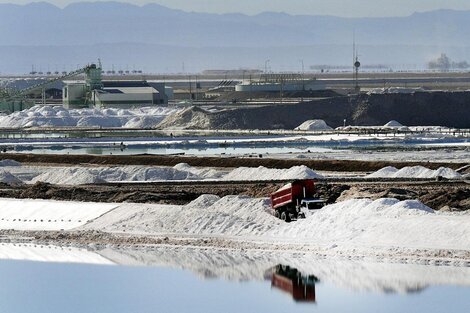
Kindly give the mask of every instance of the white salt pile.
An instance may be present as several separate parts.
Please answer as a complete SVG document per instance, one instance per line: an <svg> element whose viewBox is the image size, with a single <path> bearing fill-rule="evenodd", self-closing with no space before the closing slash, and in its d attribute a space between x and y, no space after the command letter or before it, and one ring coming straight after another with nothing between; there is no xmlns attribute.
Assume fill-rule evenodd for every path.
<svg viewBox="0 0 470 313"><path fill-rule="evenodd" d="M80 167L58 168L52 168L33 178L30 183L43 182L54 184L67 185L92 184L108 182L125 181L152 181L175 180L199 180L200 177L188 171L183 171L169 167L154 167L126 166L128 167L94 168Z"/></svg>
<svg viewBox="0 0 470 313"><path fill-rule="evenodd" d="M400 123L394 120L392 120L390 121L383 126L387 127L400 127L404 126Z"/></svg>
<svg viewBox="0 0 470 313"><path fill-rule="evenodd" d="M201 179L218 179L227 174L226 171L216 169L208 167L200 168L193 167L185 163L179 163L173 167L174 169L185 172L188 172L200 178Z"/></svg>
<svg viewBox="0 0 470 313"><path fill-rule="evenodd" d="M272 169L261 166L256 168L251 168L243 167L237 168L233 170L222 178L222 180L286 180L303 179L307 179L322 178L322 176L306 166L302 165L303 166L295 166L289 169Z"/></svg>
<svg viewBox="0 0 470 313"><path fill-rule="evenodd" d="M110 232L183 234L228 235L253 235L262 234L283 222L267 213L266 209L270 207L268 199L256 199L240 196L227 196L220 199L204 195L185 206L169 206L146 204L125 204L86 225L84 229L99 229ZM200 207L205 204L210 206Z"/></svg>
<svg viewBox="0 0 470 313"><path fill-rule="evenodd" d="M407 131L405 132L411 131L411 129L394 120L392 120L390 121L384 125L384 128L389 128L401 131Z"/></svg>
<svg viewBox="0 0 470 313"><path fill-rule="evenodd" d="M334 129L327 125L325 121L320 119L316 119L314 120L308 120L303 123L297 127L296 126L295 130L310 131L323 131L330 130Z"/></svg>
<svg viewBox="0 0 470 313"><path fill-rule="evenodd" d="M237 168L228 173L225 171L212 168L200 168L192 167L185 163L181 163L173 167L148 167L136 166L114 167L76 167L50 168L32 179L30 183L43 182L62 185L71 185L88 184L110 182L131 181L135 182L142 181L189 180L287 180L317 178L323 177L306 166L295 166L289 169L271 169L263 167L253 168Z"/></svg>
<svg viewBox="0 0 470 313"><path fill-rule="evenodd" d="M328 247L340 247L348 249L354 247L373 250L381 247L399 253L401 249L454 249L468 251L470 246L470 216L454 213L436 213L430 208L418 201L401 201L394 199L354 199L326 206L321 210L316 211L305 219L301 219L294 223L287 224L269 214L270 206L270 199L255 199L243 196L227 196L219 199L215 196L205 195L185 206L125 203L121 204L98 204L88 203L0 199L0 229L70 229L74 227L109 232L132 234L188 235L237 236L238 240L294 244L310 244ZM91 221L83 225L87 219ZM22 210L16 210L21 206Z"/></svg>
<svg viewBox="0 0 470 313"><path fill-rule="evenodd" d="M378 219L391 218L398 218L406 216L420 216L434 213L434 211L420 202L414 200L400 201L396 199L389 198L377 199L379 200L361 199L357 199L349 200L326 206L322 209L309 216L304 220L299 220L294 224L286 225L273 231L276 236L295 238L329 238L337 240L343 238L351 239L359 236L370 227L374 227ZM384 225L384 229L388 228Z"/></svg>
<svg viewBox="0 0 470 313"><path fill-rule="evenodd" d="M270 206L270 199L256 199L240 196L229 196L219 199L205 195L186 206L171 206L148 204L124 204L84 226L85 229L98 229L109 232L120 232L142 234L170 234L193 235L236 236L240 239L282 243L308 244L349 247L391 247L396 248L467 249L470 245L470 216L450 213L436 215L433 210L420 202L411 200L401 201L394 199L380 199L375 201L367 199L356 199L329 205L307 217L289 224L283 222L269 214Z"/></svg>
<svg viewBox="0 0 470 313"><path fill-rule="evenodd" d="M68 110L60 106L35 106L27 110L16 112L6 116L0 116L0 128L50 127L114 127L137 128L151 128L156 127L166 116L180 111L180 108L158 107L149 107L124 110L126 109L78 109Z"/></svg>
<svg viewBox="0 0 470 313"><path fill-rule="evenodd" d="M124 178L120 180L131 181L150 181L173 180L198 180L201 178L188 171L181 171L177 169L173 168L160 167L150 168L145 168L139 167L135 168L131 167L129 168L123 168L123 171L125 171ZM105 179L110 180L106 177Z"/></svg>
<svg viewBox="0 0 470 313"><path fill-rule="evenodd" d="M183 207L187 208L185 209L206 209L210 207L215 203L220 200L220 197L216 195L206 194L200 196L199 197Z"/></svg>
<svg viewBox="0 0 470 313"><path fill-rule="evenodd" d="M368 178L435 178L440 176L445 178L452 179L458 179L462 177L462 175L455 171L449 168L440 167L440 168L436 170L432 170L421 166L405 167L399 170L397 168L389 166L381 169L373 173L366 176Z"/></svg>
<svg viewBox="0 0 470 313"><path fill-rule="evenodd" d="M470 229L466 223L470 223L470 216L464 216L457 214L434 214L433 210L418 201L401 201L394 199L379 199L374 201L367 199L345 201L327 206L307 218L288 225L284 225L271 231L271 236L278 238L291 238L291 240L309 242L317 244L349 246L390 247L440 249L462 249L467 250L470 246Z"/></svg>
<svg viewBox="0 0 470 313"><path fill-rule="evenodd" d="M52 170L39 175L32 179L32 183L40 182L44 182L53 184L66 185L94 184L100 183L104 183L105 181L96 175L92 173L89 169L76 167L77 168L64 168Z"/></svg>
<svg viewBox="0 0 470 313"><path fill-rule="evenodd" d="M22 184L22 181L14 175L9 172L2 169L0 169L0 183L10 184L11 185Z"/></svg>

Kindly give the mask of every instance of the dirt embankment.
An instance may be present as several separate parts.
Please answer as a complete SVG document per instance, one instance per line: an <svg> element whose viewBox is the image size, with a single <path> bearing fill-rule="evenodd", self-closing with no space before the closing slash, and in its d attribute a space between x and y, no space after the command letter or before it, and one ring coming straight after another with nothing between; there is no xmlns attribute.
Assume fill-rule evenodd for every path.
<svg viewBox="0 0 470 313"><path fill-rule="evenodd" d="M124 202L143 203L152 203L184 205L204 194L214 194L221 197L229 195L244 195L252 197L267 197L273 192L282 187L283 183L262 183L256 182L236 183L206 183L202 184L191 182L172 184L168 181L168 184L121 184L69 186L60 186L43 183L37 183L33 185L19 186L0 185L0 198L45 199L69 201L100 202L107 202L120 203ZM362 182L340 183L327 183L323 182L317 184L317 196L323 199L328 203L356 198L396 198L400 200L419 200L425 204L437 210L454 210L459 211L470 210L470 185L463 183L440 182L426 183L368 183Z"/></svg>
<svg viewBox="0 0 470 313"><path fill-rule="evenodd" d="M225 168L248 167L256 167L263 166L269 168L277 168L281 169L290 168L294 166L304 165L315 170L324 171L365 172L369 172L376 171L387 166L393 166L399 168L421 165L431 169L436 169L440 167L448 167L453 169L457 169L467 165L467 163L435 162L408 162L374 161L334 160L285 159L256 158L218 157L206 157L180 156L140 155L126 156L108 155L104 156L90 155L58 155L28 154L9 154L0 154L0 160L12 159L21 163L67 165L135 165L158 166L174 166L180 163L186 163L195 167L216 167Z"/></svg>
<svg viewBox="0 0 470 313"><path fill-rule="evenodd" d="M345 118L348 125L383 125L392 120L396 120L404 125L411 126L430 125L463 128L470 128L470 120L467 115L470 110L470 92L417 92L410 94L380 94L352 96L341 96L294 104L274 105L250 108L239 108L220 112L210 113L196 107L189 108L184 111L168 117L158 126L162 128L214 129L293 129L305 121L312 119L322 119L332 127L342 126Z"/></svg>

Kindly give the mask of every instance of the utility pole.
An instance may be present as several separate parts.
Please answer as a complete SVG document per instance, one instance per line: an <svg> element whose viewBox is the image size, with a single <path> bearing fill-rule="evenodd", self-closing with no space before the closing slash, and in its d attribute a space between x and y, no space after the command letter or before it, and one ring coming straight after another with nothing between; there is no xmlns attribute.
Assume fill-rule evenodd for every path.
<svg viewBox="0 0 470 313"><path fill-rule="evenodd" d="M265 78L265 82L267 82L267 76L268 68L268 64L270 61L270 59L267 59L265 62L265 72L264 70Z"/></svg>
<svg viewBox="0 0 470 313"><path fill-rule="evenodd" d="M188 76L189 80L189 99L192 103L192 88L191 77L190 75Z"/></svg>
<svg viewBox="0 0 470 313"><path fill-rule="evenodd" d="M359 69L361 65L361 64L359 61L356 47L355 36L355 32L354 30L353 37L353 74L355 85L355 87L354 88L356 93L359 93L360 91L359 83L358 81Z"/></svg>

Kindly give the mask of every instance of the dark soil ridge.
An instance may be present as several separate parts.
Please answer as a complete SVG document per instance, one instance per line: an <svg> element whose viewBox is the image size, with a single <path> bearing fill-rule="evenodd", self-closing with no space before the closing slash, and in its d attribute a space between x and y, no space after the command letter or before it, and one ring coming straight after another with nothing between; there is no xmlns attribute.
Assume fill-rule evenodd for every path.
<svg viewBox="0 0 470 313"><path fill-rule="evenodd" d="M11 186L4 184L0 184L0 198L33 199L39 199L69 201L118 203L128 202L137 203L153 203L183 205L192 201L204 194L213 194L223 197L229 195L244 195L252 197L267 197L285 184L283 183L254 183L250 182L235 184L220 182L215 182L211 184L186 184L185 186L168 184L164 185L147 184L95 185L67 186L52 185L45 183L37 183L33 185ZM458 211L470 210L470 185L464 182L450 182L388 183L374 182L338 183L318 182L317 187L317 196L329 203L355 198L368 198L372 199L385 198L395 198L401 200L419 200L435 210Z"/></svg>
<svg viewBox="0 0 470 313"><path fill-rule="evenodd" d="M10 159L21 163L42 164L69 165L136 165L159 166L174 166L180 163L186 163L195 167L217 167L224 168L247 167L256 167L263 166L269 168L289 168L296 166L304 165L315 170L353 172L369 172L376 171L387 166L393 166L397 168L402 168L408 166L423 166L434 170L440 167L448 167L454 170L468 165L468 163L436 162L410 162L376 161L336 160L283 159L265 158L207 157L179 156L143 155L123 156L109 155L105 156L91 155L66 155L44 154L0 154L0 160Z"/></svg>

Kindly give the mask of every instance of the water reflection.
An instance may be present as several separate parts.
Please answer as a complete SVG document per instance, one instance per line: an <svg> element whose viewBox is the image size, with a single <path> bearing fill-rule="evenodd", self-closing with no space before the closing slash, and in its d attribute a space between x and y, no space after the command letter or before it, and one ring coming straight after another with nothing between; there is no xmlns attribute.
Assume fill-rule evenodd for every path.
<svg viewBox="0 0 470 313"><path fill-rule="evenodd" d="M36 262L75 263L97 265L102 265L175 268L190 271L205 280L221 279L229 281L271 281L271 286L275 289L290 293L293 299L299 301L308 301L315 297L315 285L320 282L356 292L371 292L381 294L407 294L421 292L430 287L437 286L451 286L470 287L470 267L456 266L434 266L415 263L411 264L367 261L359 259L355 260L344 258L326 258L310 253L303 253L275 251L238 250L190 247L169 247L155 246L123 247L119 248L111 246L73 247L61 247L53 245L38 245L26 243L0 243L0 260L32 261Z"/></svg>
<svg viewBox="0 0 470 313"><path fill-rule="evenodd" d="M279 264L272 269L271 283L271 287L276 288L290 294L295 301L300 302L308 302L315 303L316 301L315 284L319 282L319 279L313 275L305 275L296 269L286 265Z"/></svg>

